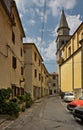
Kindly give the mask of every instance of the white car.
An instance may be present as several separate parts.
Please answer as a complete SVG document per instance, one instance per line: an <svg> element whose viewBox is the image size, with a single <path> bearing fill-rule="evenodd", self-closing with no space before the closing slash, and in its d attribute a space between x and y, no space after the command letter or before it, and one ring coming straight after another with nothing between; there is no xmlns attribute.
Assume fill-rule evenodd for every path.
<svg viewBox="0 0 83 130"><path fill-rule="evenodd" d="M66 102L70 101L68 102L75 100L75 97L73 93L71 92L66 92L63 98L64 101Z"/></svg>

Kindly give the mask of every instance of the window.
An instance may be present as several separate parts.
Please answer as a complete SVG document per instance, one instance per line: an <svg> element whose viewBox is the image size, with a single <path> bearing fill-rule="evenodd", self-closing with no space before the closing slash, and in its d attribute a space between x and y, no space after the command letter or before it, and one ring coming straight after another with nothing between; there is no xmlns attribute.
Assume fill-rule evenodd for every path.
<svg viewBox="0 0 83 130"><path fill-rule="evenodd" d="M69 40L66 40L66 44L68 41Z"/></svg>
<svg viewBox="0 0 83 130"><path fill-rule="evenodd" d="M55 75L54 77L53 75L53 79L56 79Z"/></svg>
<svg viewBox="0 0 83 130"><path fill-rule="evenodd" d="M35 79L37 76L37 71L36 68L34 73Z"/></svg>
<svg viewBox="0 0 83 130"><path fill-rule="evenodd" d="M62 44L60 45L64 45L64 40L62 40Z"/></svg>
<svg viewBox="0 0 83 130"><path fill-rule="evenodd" d="M23 67L21 67L21 75L23 75Z"/></svg>
<svg viewBox="0 0 83 130"><path fill-rule="evenodd" d="M16 25L15 20L15 18L13 14L12 14L11 18L12 16L12 20L14 27Z"/></svg>
<svg viewBox="0 0 83 130"><path fill-rule="evenodd" d="M53 82L53 86L56 86L55 82L54 84Z"/></svg>
<svg viewBox="0 0 83 130"><path fill-rule="evenodd" d="M16 85L12 85L12 97L16 96Z"/></svg>
<svg viewBox="0 0 83 130"><path fill-rule="evenodd" d="M21 95L24 95L24 88L20 88L21 90Z"/></svg>
<svg viewBox="0 0 83 130"><path fill-rule="evenodd" d="M35 62L37 59L37 55L38 54L34 53L34 58Z"/></svg>
<svg viewBox="0 0 83 130"><path fill-rule="evenodd" d="M81 39L83 39L83 31L81 34Z"/></svg>
<svg viewBox="0 0 83 130"><path fill-rule="evenodd" d="M12 66L15 70L16 69L17 65L16 57L12 56Z"/></svg>
<svg viewBox="0 0 83 130"><path fill-rule="evenodd" d="M54 90L54 93L56 93L56 90Z"/></svg>
<svg viewBox="0 0 83 130"><path fill-rule="evenodd" d="M20 51L21 57L23 54L22 48L21 47Z"/></svg>
<svg viewBox="0 0 83 130"><path fill-rule="evenodd" d="M15 45L15 35L13 31L12 32L12 40Z"/></svg>
<svg viewBox="0 0 83 130"><path fill-rule="evenodd" d="M71 54L71 46L70 48L69 46L68 51L69 57Z"/></svg>

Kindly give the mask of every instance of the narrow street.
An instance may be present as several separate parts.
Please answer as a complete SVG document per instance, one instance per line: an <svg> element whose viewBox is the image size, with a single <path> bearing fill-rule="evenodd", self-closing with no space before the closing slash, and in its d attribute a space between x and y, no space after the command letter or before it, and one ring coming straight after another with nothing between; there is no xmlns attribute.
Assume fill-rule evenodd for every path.
<svg viewBox="0 0 83 130"><path fill-rule="evenodd" d="M73 117L71 113L67 111L66 107L66 103L62 102L60 98L57 96L53 97L48 97L40 99L33 104L31 108L27 109L25 112L21 114L19 118L14 121L12 121L10 125L3 130L83 130L83 125L79 122L76 121Z"/></svg>

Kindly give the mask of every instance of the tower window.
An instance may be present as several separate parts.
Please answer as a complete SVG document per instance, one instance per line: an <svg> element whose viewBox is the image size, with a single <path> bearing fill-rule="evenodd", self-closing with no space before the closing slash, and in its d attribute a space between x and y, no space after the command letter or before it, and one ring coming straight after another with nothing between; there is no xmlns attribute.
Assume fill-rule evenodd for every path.
<svg viewBox="0 0 83 130"><path fill-rule="evenodd" d="M70 48L69 46L68 51L69 57L71 54L71 46Z"/></svg>
<svg viewBox="0 0 83 130"><path fill-rule="evenodd" d="M62 40L62 45L64 45L64 40Z"/></svg>
<svg viewBox="0 0 83 130"><path fill-rule="evenodd" d="M81 34L81 39L83 39L83 31Z"/></svg>

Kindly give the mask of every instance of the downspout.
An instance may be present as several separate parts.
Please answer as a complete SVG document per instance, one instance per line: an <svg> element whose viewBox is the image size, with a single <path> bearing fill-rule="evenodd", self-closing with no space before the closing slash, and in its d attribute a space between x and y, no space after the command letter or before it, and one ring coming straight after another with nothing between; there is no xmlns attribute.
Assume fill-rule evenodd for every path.
<svg viewBox="0 0 83 130"><path fill-rule="evenodd" d="M74 57L72 57L72 89L74 92Z"/></svg>

